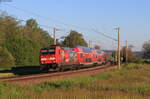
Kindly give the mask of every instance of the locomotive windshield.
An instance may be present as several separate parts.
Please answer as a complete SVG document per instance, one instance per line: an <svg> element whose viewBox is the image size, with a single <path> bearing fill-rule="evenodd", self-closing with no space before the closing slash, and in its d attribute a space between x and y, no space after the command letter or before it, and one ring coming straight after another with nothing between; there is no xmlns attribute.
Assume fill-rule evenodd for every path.
<svg viewBox="0 0 150 99"><path fill-rule="evenodd" d="M55 48L45 48L41 50L41 54L45 55L50 54L55 54Z"/></svg>

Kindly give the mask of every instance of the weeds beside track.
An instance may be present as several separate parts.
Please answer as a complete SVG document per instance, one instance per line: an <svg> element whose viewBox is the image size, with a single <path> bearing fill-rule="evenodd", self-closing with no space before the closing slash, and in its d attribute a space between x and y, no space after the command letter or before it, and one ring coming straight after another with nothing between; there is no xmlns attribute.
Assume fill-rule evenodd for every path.
<svg viewBox="0 0 150 99"><path fill-rule="evenodd" d="M75 70L62 72L51 73L37 74L25 76L14 77L10 78L1 79L0 81L5 82L13 83L18 84L25 85L29 85L41 83L47 81L51 81L64 79L65 77L65 79L68 78L75 76L90 75L96 74L101 72L103 71L112 70L110 69L114 69L117 67L115 66L108 66L104 65L106 66L99 66L91 68L87 68L79 70Z"/></svg>

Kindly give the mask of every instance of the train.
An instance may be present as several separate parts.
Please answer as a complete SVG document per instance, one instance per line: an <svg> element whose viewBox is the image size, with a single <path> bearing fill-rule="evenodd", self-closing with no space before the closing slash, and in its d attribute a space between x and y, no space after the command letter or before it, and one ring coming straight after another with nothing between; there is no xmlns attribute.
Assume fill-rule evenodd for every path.
<svg viewBox="0 0 150 99"><path fill-rule="evenodd" d="M109 62L109 56L106 52L99 50L97 50L92 48L81 46L77 46L72 48L66 47L62 47L58 45L52 45L47 47L41 48L40 53L40 62L41 70L46 71L52 71L50 70L59 71L63 71L65 69L78 69L86 67L99 66L105 64Z"/></svg>

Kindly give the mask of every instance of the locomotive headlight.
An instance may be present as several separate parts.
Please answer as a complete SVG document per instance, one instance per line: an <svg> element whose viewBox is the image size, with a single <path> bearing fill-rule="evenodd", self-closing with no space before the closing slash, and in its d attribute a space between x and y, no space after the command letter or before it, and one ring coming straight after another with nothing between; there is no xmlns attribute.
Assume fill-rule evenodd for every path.
<svg viewBox="0 0 150 99"><path fill-rule="evenodd" d="M45 61L47 59L45 58L41 58L41 61Z"/></svg>
<svg viewBox="0 0 150 99"><path fill-rule="evenodd" d="M47 58L47 60L55 60L55 57L49 57L51 58Z"/></svg>
<svg viewBox="0 0 150 99"><path fill-rule="evenodd" d="M41 64L44 64L46 62L42 61Z"/></svg>
<svg viewBox="0 0 150 99"><path fill-rule="evenodd" d="M41 61L51 60L55 60L57 58L53 57L49 57L51 58L41 58Z"/></svg>
<svg viewBox="0 0 150 99"><path fill-rule="evenodd" d="M51 57L50 60L55 60L55 57Z"/></svg>

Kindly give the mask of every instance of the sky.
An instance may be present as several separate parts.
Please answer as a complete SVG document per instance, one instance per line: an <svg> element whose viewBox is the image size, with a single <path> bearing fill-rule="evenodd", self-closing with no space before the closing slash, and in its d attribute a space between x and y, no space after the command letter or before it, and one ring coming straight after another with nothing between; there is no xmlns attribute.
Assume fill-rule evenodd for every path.
<svg viewBox="0 0 150 99"><path fill-rule="evenodd" d="M32 18L36 19L41 27L43 26L44 29L48 31L51 36L53 31L53 26L61 30L57 32L57 38L60 38L61 36L65 36L68 34L70 30L75 30L83 34L88 43L91 39L93 47L96 44L101 46L104 49L116 49L117 47L117 42L111 39L104 36L97 32L98 31L113 38L117 39L117 32L114 28L120 27L121 45L121 46L125 46L125 41L127 40L129 41L129 45L134 45L133 50L137 51L142 50L143 43L150 40L150 12L149 14L150 8L150 0L1 0L0 7L0 11L5 11L10 15L15 17L21 20L26 20L30 18Z"/></svg>

